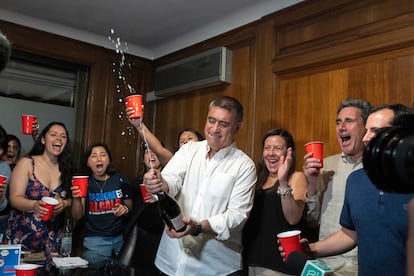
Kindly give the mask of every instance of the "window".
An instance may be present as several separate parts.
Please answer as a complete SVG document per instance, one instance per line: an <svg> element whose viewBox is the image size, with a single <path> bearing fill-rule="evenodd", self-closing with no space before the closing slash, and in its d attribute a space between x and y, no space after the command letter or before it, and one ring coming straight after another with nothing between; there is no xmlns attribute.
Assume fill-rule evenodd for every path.
<svg viewBox="0 0 414 276"><path fill-rule="evenodd" d="M87 66L49 58L19 51L13 51L11 58L5 69L0 74L0 122L6 130L6 131L19 137L22 142L22 155L30 150L33 144L32 138L22 134L20 119L21 115L26 114L36 115L39 119L40 129L52 121L59 121L64 123L68 129L76 155L76 145L80 145L80 140L83 135L83 121L87 90L88 68Z"/></svg>

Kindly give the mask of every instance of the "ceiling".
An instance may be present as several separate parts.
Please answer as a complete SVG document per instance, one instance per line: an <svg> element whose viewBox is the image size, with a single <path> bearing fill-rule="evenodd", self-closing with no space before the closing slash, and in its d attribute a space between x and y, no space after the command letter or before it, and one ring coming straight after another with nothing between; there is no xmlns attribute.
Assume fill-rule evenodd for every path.
<svg viewBox="0 0 414 276"><path fill-rule="evenodd" d="M156 58L191 45L258 19L265 15L302 1L303 0L68 0L64 1L48 0L0 0L0 19L63 35L80 40L100 45L108 48L113 47L108 38L112 29L115 36L128 45L129 52L150 59Z"/></svg>

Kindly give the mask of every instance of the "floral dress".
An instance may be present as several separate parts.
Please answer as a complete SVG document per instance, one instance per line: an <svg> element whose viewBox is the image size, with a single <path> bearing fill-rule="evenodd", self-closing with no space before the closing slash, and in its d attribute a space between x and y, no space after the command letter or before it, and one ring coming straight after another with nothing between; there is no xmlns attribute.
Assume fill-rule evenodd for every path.
<svg viewBox="0 0 414 276"><path fill-rule="evenodd" d="M50 253L59 252L60 246L60 238L62 234L62 224L55 216L49 221L43 221L33 214L35 212L24 212L14 209L9 213L8 225L6 233L5 242L13 244L22 244L22 250L25 250L35 252L43 251L45 255L50 257ZM66 199L66 193L61 186L57 187L54 191L51 191L38 180L34 173L34 161L32 157L28 156L32 161L32 169L33 167L32 177L29 181L26 189L25 196L27 199L38 200L45 196L54 197L60 196L62 199Z"/></svg>

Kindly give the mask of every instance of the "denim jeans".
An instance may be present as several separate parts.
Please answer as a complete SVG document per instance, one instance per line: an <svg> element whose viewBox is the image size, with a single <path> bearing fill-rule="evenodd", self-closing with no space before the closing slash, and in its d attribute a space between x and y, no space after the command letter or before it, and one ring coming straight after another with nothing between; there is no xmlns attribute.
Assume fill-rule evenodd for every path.
<svg viewBox="0 0 414 276"><path fill-rule="evenodd" d="M117 236L85 236L83 243L83 258L87 260L90 264L97 263L110 260L113 255L118 255L120 251L123 244L123 238L122 234Z"/></svg>

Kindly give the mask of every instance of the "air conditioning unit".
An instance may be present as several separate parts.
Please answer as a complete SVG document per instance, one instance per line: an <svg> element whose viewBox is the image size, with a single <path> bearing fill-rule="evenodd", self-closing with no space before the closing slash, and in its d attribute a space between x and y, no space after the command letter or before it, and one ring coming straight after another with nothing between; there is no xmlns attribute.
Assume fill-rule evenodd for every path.
<svg viewBox="0 0 414 276"><path fill-rule="evenodd" d="M231 83L232 71L232 52L224 47L218 47L172 63L156 68L155 83L155 96L160 97L169 96L197 89L223 84Z"/></svg>

